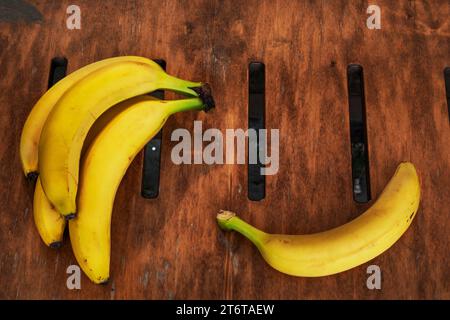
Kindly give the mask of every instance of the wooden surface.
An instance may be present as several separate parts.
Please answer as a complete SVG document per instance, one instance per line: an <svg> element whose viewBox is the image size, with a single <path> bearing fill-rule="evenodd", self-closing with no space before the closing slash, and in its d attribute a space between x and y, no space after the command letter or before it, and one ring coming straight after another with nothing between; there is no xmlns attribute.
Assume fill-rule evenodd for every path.
<svg viewBox="0 0 450 320"><path fill-rule="evenodd" d="M450 298L449 267L450 131L442 69L450 65L450 14L448 1L376 1L382 10L381 30L366 29L368 1L231 1L209 0L173 1L101 1L76 0L82 12L82 30L66 30L66 7L74 1L28 1L41 15L33 13L32 17L18 15L14 21L0 20L0 126L2 130L0 143L0 298L136 299L261 299L265 298L304 299L413 299ZM142 156L135 160L124 178L116 198L112 227L111 282L105 286L92 285L83 274L80 291L66 289L66 267L76 263L68 240L59 252L48 248L41 243L32 221L32 186L22 176L18 148L20 132L29 110L46 89L51 57L67 56L70 71L102 58L127 54L166 59L168 72L183 78L205 81L212 85L217 107L212 114L195 113L179 114L170 119L164 129L160 197L155 200L145 200L140 195ZM420 172L423 194L420 211L406 234L387 252L362 266L338 275L314 279L288 277L270 268L249 241L238 234L220 232L215 221L216 211L227 208L239 212L243 218L265 230L278 233L310 233L338 226L358 216L368 205L356 205L352 199L351 163L346 68L350 62L364 66L372 198L379 194L400 161L412 161ZM192 132L194 120L203 120L203 128L247 128L247 64L254 60L266 63L267 128L280 128L280 169L277 175L267 177L267 196L261 203L247 200L246 165L174 165L170 160L170 132L177 128L186 128ZM382 271L382 290L368 290L366 269L369 264L378 264Z"/></svg>

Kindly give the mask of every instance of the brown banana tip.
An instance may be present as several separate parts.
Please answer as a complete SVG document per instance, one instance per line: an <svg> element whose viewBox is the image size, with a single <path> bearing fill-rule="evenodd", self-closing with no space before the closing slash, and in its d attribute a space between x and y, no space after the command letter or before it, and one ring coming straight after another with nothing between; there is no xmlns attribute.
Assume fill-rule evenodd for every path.
<svg viewBox="0 0 450 320"><path fill-rule="evenodd" d="M31 182L36 182L37 179L39 174L37 173L39 172L29 172L26 176L27 180Z"/></svg>
<svg viewBox="0 0 450 320"><path fill-rule="evenodd" d="M76 213L71 213L69 214L64 216L65 220L68 220L66 221L74 219L76 217Z"/></svg>
<svg viewBox="0 0 450 320"><path fill-rule="evenodd" d="M58 249L62 247L62 241L56 241L51 243L50 243L49 247L53 249Z"/></svg>
<svg viewBox="0 0 450 320"><path fill-rule="evenodd" d="M108 278L104 280L103 280L98 283L99 285L103 285L104 286L108 284L109 280L109 278Z"/></svg>
<svg viewBox="0 0 450 320"><path fill-rule="evenodd" d="M206 83L204 83L199 87L193 87L189 89L191 89L198 94L201 100L203 101L204 105L204 111L207 112L212 109L215 108L215 102L212 93L210 85Z"/></svg>

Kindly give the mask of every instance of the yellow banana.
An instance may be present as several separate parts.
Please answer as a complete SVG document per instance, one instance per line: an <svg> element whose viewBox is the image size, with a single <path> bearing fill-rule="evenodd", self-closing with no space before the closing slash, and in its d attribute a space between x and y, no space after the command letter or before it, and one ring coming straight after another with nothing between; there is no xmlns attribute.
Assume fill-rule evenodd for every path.
<svg viewBox="0 0 450 320"><path fill-rule="evenodd" d="M395 243L408 228L418 209L420 200L420 187L419 178L413 164L405 162L400 164L392 178L376 202L364 213L352 221L339 227L323 232L306 235L291 235L269 234L257 229L240 219L233 212L223 211L217 215L218 226L226 230L234 230L240 233L252 241L268 264L280 272L295 276L314 277L330 275L345 271L369 261L384 252Z"/></svg>
<svg viewBox="0 0 450 320"><path fill-rule="evenodd" d="M80 182L77 217L69 221L70 238L74 254L80 266L89 278L96 283L105 283L109 277L110 251L110 231L111 217L115 195L120 182L128 167L136 155L144 146L161 128L171 114L182 111L201 109L207 110L208 106L199 98L167 101L153 100L148 97L139 97L122 102L123 110L102 129L89 147L83 160L80 175Z"/></svg>
<svg viewBox="0 0 450 320"><path fill-rule="evenodd" d="M54 248L59 248L62 244L66 221L64 218L48 200L42 188L39 177L37 177L34 196L33 211L34 221L39 234L44 243L48 246ZM83 147L82 156L88 147L101 130L119 113L128 105L122 103L122 106L116 106L108 110L97 119L86 137Z"/></svg>
<svg viewBox="0 0 450 320"><path fill-rule="evenodd" d="M64 217L59 214L47 199L42 188L39 177L38 176L36 183L33 204L33 211L34 221L38 231L42 239L47 246L54 248L59 248L62 244L63 236L66 223Z"/></svg>
<svg viewBox="0 0 450 320"><path fill-rule="evenodd" d="M42 131L39 144L39 168L41 181L45 194L49 200L66 219L74 218L76 211L76 199L78 180L80 155L84 140L92 124L103 112L121 101L159 89L166 89L193 96L203 95L202 84L183 80L167 75L157 63L147 64L138 62L127 61L113 63L92 72L70 87L58 101L50 113Z"/></svg>
<svg viewBox="0 0 450 320"><path fill-rule="evenodd" d="M32 109L23 127L20 143L20 157L24 173L28 178L33 179L37 178L38 166L38 151L39 141L42 129L47 118L56 103L60 98L71 86L90 73L103 67L113 63L125 61L131 61L140 62L146 64L153 64L154 62L146 58L135 56L122 56L102 60L88 65L81 68L68 75L53 86L39 99Z"/></svg>

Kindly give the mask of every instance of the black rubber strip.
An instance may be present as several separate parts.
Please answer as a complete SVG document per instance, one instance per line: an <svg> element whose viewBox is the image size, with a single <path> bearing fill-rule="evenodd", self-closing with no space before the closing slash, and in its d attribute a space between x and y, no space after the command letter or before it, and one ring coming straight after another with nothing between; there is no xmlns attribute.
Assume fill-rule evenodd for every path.
<svg viewBox="0 0 450 320"><path fill-rule="evenodd" d="M141 188L141 193L142 197L149 199L157 198L159 194L160 176L161 150L162 144L162 128L144 148L144 155L143 170ZM159 90L150 94L159 99L164 99L164 90ZM153 60L160 65L166 71L166 63L164 60L157 59Z"/></svg>
<svg viewBox="0 0 450 320"><path fill-rule="evenodd" d="M258 156L257 157L257 163L252 164L248 160L248 199L255 201L259 201L265 198L265 175L261 175L261 169L263 165L260 160L260 152L259 129L265 129L265 65L260 62L253 62L249 64L248 77L249 90L248 93L248 125L249 131L252 129L256 130L257 137L256 142ZM250 148L251 142L249 137L248 149Z"/></svg>
<svg viewBox="0 0 450 320"><path fill-rule="evenodd" d="M450 67L446 67L444 70L444 77L446 92L447 103L449 120L450 122Z"/></svg>
<svg viewBox="0 0 450 320"><path fill-rule="evenodd" d="M370 192L370 180L368 154L367 128L366 123L365 96L364 92L363 69L360 65L352 64L347 67L348 85L349 111L350 119L350 130L352 165L353 197L357 203L364 203L370 201L371 197Z"/></svg>
<svg viewBox="0 0 450 320"><path fill-rule="evenodd" d="M68 61L66 58L62 57L56 57L51 60L50 72L49 75L48 84L48 88L52 87L55 84L60 80L66 76L67 72Z"/></svg>

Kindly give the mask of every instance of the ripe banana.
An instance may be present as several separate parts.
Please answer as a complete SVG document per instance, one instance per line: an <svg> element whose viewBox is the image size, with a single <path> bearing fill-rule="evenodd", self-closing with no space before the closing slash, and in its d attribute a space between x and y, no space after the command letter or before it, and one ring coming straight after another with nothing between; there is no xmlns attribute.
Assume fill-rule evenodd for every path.
<svg viewBox="0 0 450 320"><path fill-rule="evenodd" d="M55 209L47 199L42 188L39 177L38 176L36 183L33 204L33 211L34 221L38 231L42 239L47 246L54 248L59 248L62 244L63 237L66 221Z"/></svg>
<svg viewBox="0 0 450 320"><path fill-rule="evenodd" d="M128 167L136 155L144 146L161 128L169 116L177 112L191 110L207 110L209 106L204 104L200 98L194 98L168 101L154 100L148 97L139 97L122 102L123 110L102 129L89 147L83 160L80 175L80 186L78 196L78 208L77 217L69 221L69 229L72 248L79 265L90 279L95 283L105 283L109 277L110 251L110 231L111 217L115 195L120 182Z"/></svg>
<svg viewBox="0 0 450 320"><path fill-rule="evenodd" d="M114 105L129 98L148 93L158 89L166 89L193 96L204 95L202 84L186 81L167 75L156 63L151 64L129 61L113 63L92 72L73 85L57 102L48 117L41 134L39 145L39 169L42 186L47 197L60 213L68 219L75 217L80 155L84 140L92 124L102 113Z"/></svg>
<svg viewBox="0 0 450 320"><path fill-rule="evenodd" d="M42 129L47 118L56 103L60 98L70 87L90 73L98 69L116 62L131 61L139 62L153 66L154 62L146 58L135 56L124 56L105 59L88 65L79 69L68 75L53 86L39 99L32 109L23 127L20 143L20 157L24 173L28 178L33 180L37 177L38 167L38 151L39 141Z"/></svg>
<svg viewBox="0 0 450 320"><path fill-rule="evenodd" d="M41 238L46 245L53 248L59 248L62 244L66 221L63 217L49 201L43 191L39 177L37 177L34 196L33 210L33 214L36 227ZM113 107L104 113L97 119L86 137L81 154L84 155L88 147L101 130L119 113L128 105L124 103L124 104Z"/></svg>
<svg viewBox="0 0 450 320"><path fill-rule="evenodd" d="M413 164L409 163L401 163L393 176L376 202L362 215L350 222L339 227L323 232L306 235L291 235L269 234L255 228L237 217L233 212L223 211L217 215L217 220L220 227L226 230L235 230L249 239L259 250L266 262L278 271L294 276L313 277L325 276L342 272L362 264L381 254L394 244L408 228L418 209L420 200L420 187L419 178Z"/></svg>

